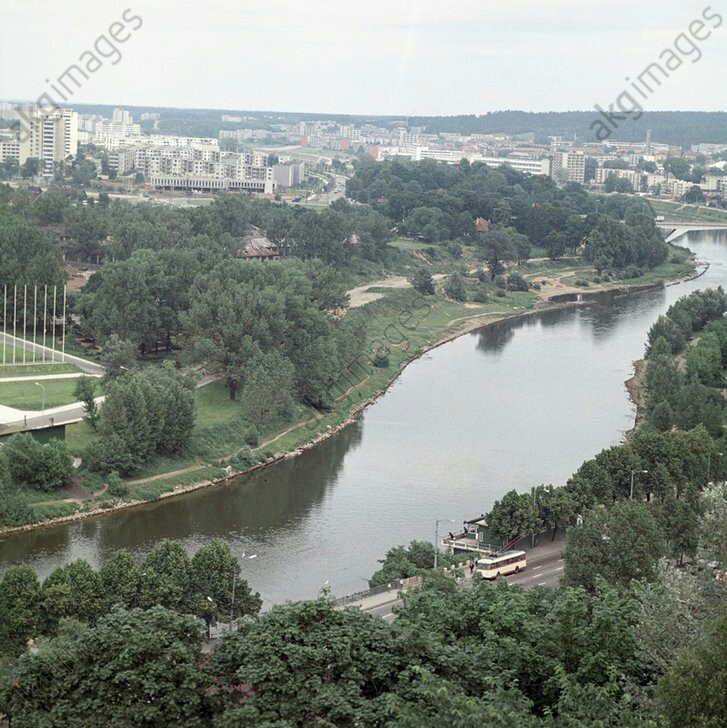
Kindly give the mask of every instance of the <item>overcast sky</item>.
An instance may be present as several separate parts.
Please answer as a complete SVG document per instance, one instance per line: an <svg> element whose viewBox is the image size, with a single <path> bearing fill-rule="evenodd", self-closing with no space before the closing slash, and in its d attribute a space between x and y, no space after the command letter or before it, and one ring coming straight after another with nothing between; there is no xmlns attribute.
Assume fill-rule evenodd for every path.
<svg viewBox="0 0 727 728"><path fill-rule="evenodd" d="M596 102L606 107L628 85L624 77L635 77L700 16L708 4L689 0L475 0L366 0L125 0L124 4L107 0L2 0L0 11L0 98L36 100L69 65L77 61L127 8L144 22L119 48L123 57L113 66L110 57L71 97L75 102L236 109L410 115L477 113L503 109L546 110L592 109ZM699 45L701 60L682 39L681 47L692 54L644 103L645 109L727 110L727 2L709 4L726 21Z"/></svg>

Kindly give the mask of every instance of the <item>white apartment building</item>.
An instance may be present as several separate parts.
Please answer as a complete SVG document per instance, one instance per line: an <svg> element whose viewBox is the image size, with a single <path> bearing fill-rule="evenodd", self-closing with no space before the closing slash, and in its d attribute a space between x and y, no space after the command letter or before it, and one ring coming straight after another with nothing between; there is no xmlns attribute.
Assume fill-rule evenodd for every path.
<svg viewBox="0 0 727 728"><path fill-rule="evenodd" d="M273 165L273 177L276 187L281 188L291 187L302 182L305 177L305 162L289 162Z"/></svg>
<svg viewBox="0 0 727 728"><path fill-rule="evenodd" d="M646 191L649 187L649 176L638 170L620 169L615 169L603 167L598 167L595 172L595 180L596 184L604 184L609 177L621 178L626 179L631 183L632 187L635 192Z"/></svg>
<svg viewBox="0 0 727 728"><path fill-rule="evenodd" d="M539 159L535 159L520 157L493 157L487 156L475 155L469 158L471 162L482 162L492 167L508 166L517 171L534 175L550 176L551 168L550 160L546 158Z"/></svg>
<svg viewBox="0 0 727 728"><path fill-rule="evenodd" d="M135 124L131 115L126 110L117 108L113 110L111 119L95 115L82 115L79 119L79 139L84 143L90 143L110 149L114 149L130 142L141 136L141 129L139 124Z"/></svg>
<svg viewBox="0 0 727 728"><path fill-rule="evenodd" d="M546 158L539 159L524 157L499 157L487 156L469 151L446 149L434 149L422 146L408 146L404 147L379 147L377 161L394 157L402 157L417 161L428 159L445 162L449 164L458 164L461 160L466 159L472 163L479 162L495 167L508 166L517 171L537 175L549 176L551 168L550 160Z"/></svg>
<svg viewBox="0 0 727 728"><path fill-rule="evenodd" d="M54 164L76 155L78 143L78 116L76 112L66 109L37 109L19 112L20 128L16 138L0 143L0 161L13 159L20 165L24 164L28 158L37 158L41 164L41 172L45 175L53 175Z"/></svg>
<svg viewBox="0 0 727 728"><path fill-rule="evenodd" d="M554 174L556 169L563 169L567 171L566 182L572 182L583 183L585 180L585 154L579 151L575 152L567 151L565 152L556 152L554 155L552 168Z"/></svg>
<svg viewBox="0 0 727 728"><path fill-rule="evenodd" d="M109 164L120 174L125 174L133 170L143 173L148 183L159 189L188 190L242 190L272 194L276 186L273 168L267 164L267 155L262 152L221 152L216 140L200 139L188 142L184 146L168 145L138 145L116 149L109 155Z"/></svg>

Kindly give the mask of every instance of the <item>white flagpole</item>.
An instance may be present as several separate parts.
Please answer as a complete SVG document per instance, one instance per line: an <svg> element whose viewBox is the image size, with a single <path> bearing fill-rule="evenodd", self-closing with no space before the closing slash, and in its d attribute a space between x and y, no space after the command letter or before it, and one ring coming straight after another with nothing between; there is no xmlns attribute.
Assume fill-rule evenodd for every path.
<svg viewBox="0 0 727 728"><path fill-rule="evenodd" d="M52 332L52 361L55 362L55 336L56 314L57 291L57 287L58 286L54 285L53 290L53 309Z"/></svg>
<svg viewBox="0 0 727 728"><path fill-rule="evenodd" d="M16 358L17 342L16 338L17 310L17 284L14 287L13 315L13 364L17 363L16 362Z"/></svg>
<svg viewBox="0 0 727 728"><path fill-rule="evenodd" d="M7 331L7 284L4 285L3 308L3 365L6 361Z"/></svg>
<svg viewBox="0 0 727 728"><path fill-rule="evenodd" d="M46 358L46 343L47 321L47 298L48 288L47 283L44 288L44 311L43 334L43 357L42 361L45 362Z"/></svg>
<svg viewBox="0 0 727 728"><path fill-rule="evenodd" d="M66 290L66 286L64 283L63 290L63 298L62 331L62 354L61 361L65 361L65 345L66 323L66 305L67 299Z"/></svg>
<svg viewBox="0 0 727 728"><path fill-rule="evenodd" d="M32 360L34 364L36 360L37 336L37 283L34 287L34 302L33 325L33 355Z"/></svg>
<svg viewBox="0 0 727 728"><path fill-rule="evenodd" d="M27 341L27 284L24 284L23 313L23 337L24 341ZM26 362L26 344L24 344L23 349L23 364L27 363Z"/></svg>

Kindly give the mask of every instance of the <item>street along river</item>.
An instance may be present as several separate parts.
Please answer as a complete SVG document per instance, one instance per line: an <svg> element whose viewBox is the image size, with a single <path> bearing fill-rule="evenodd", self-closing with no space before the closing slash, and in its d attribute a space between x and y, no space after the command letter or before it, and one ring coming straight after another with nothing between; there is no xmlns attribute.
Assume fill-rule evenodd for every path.
<svg viewBox="0 0 727 728"><path fill-rule="evenodd" d="M727 285L727 232L701 232L680 239L711 267L704 276L681 284L624 295L604 295L582 307L541 313L467 334L432 351L406 368L393 387L352 425L305 453L226 484L109 515L9 536L0 543L0 570L24 562L44 576L57 566L82 557L99 566L116 549L127 548L140 557L163 538L180 539L192 552L213 538L223 539L243 561L243 574L268 604L294 598L314 598L327 581L336 596L361 590L388 548L415 539L433 539L436 519L453 519L441 524L441 533L456 529L456 523L484 512L508 489L526 490L541 483L561 483L587 458L618 441L633 424L634 410L623 382L632 375L632 361L641 357L649 325L677 298L699 288Z"/></svg>

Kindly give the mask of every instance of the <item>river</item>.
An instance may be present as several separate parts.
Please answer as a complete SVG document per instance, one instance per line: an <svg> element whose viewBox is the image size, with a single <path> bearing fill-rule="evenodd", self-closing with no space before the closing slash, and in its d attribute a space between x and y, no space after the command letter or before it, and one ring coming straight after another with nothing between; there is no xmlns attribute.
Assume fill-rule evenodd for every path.
<svg viewBox="0 0 727 728"><path fill-rule="evenodd" d="M620 296L607 295L579 308L547 312L473 332L437 348L406 368L393 387L353 424L310 451L229 483L102 517L6 537L0 545L0 570L23 562L44 576L61 564L83 557L98 567L116 549L127 548L140 558L162 538L180 539L191 553L215 537L226 541L243 561L243 575L269 604L295 598L313 598L327 582L336 596L359 591L390 546L434 537L435 519L453 519L441 524L441 531L455 530L457 523L487 511L495 499L514 487L522 492L539 483L562 483L584 460L618 441L633 424L634 410L623 382L632 375L632 361L641 357L649 325L677 298L695 289L727 284L727 232L701 232L680 239L711 267L705 275L687 283Z"/></svg>

